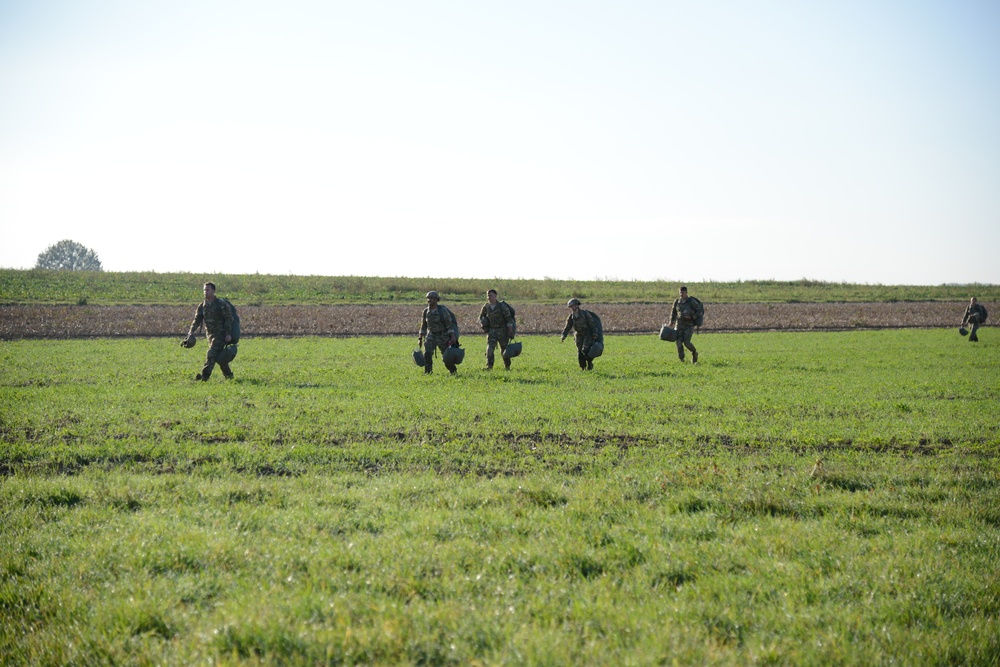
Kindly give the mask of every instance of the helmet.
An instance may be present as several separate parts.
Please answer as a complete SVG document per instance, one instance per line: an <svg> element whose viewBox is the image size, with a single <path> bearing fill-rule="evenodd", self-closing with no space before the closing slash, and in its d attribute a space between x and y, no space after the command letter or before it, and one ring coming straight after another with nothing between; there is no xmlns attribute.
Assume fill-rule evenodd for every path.
<svg viewBox="0 0 1000 667"><path fill-rule="evenodd" d="M229 344L222 349L218 354L216 358L216 361L221 364L228 364L236 357L238 350L238 346L235 344Z"/></svg>
<svg viewBox="0 0 1000 667"><path fill-rule="evenodd" d="M454 365L461 364L464 359L465 351L463 348L457 347L449 347L444 352L442 356L444 363Z"/></svg>
<svg viewBox="0 0 1000 667"><path fill-rule="evenodd" d="M661 328L659 336L660 340L671 342L675 342L677 339L677 334L676 330L670 327L669 324L664 324Z"/></svg>
<svg viewBox="0 0 1000 667"><path fill-rule="evenodd" d="M432 290L428 292L427 293L425 298L429 298L440 299L439 295L437 291Z"/></svg>
<svg viewBox="0 0 1000 667"><path fill-rule="evenodd" d="M573 298L568 301L567 306L567 307L574 306L574 305L579 306L581 305L581 301L577 298Z"/></svg>
<svg viewBox="0 0 1000 667"><path fill-rule="evenodd" d="M196 346L197 338L192 334L191 334L181 341L180 345L185 348L192 348Z"/></svg>
<svg viewBox="0 0 1000 667"><path fill-rule="evenodd" d="M415 364L421 367L425 367L425 358L423 353L420 349L415 349L412 354L412 357Z"/></svg>
<svg viewBox="0 0 1000 667"><path fill-rule="evenodd" d="M968 331L964 326L960 328L959 329L958 331L962 337L967 336L969 332Z"/></svg>
<svg viewBox="0 0 1000 667"><path fill-rule="evenodd" d="M594 359L601 356L603 353L604 346L602 342L594 342L586 352L588 359Z"/></svg>
<svg viewBox="0 0 1000 667"><path fill-rule="evenodd" d="M522 342L513 342L508 344L502 354L504 359L510 359L516 357L521 354L522 350Z"/></svg>

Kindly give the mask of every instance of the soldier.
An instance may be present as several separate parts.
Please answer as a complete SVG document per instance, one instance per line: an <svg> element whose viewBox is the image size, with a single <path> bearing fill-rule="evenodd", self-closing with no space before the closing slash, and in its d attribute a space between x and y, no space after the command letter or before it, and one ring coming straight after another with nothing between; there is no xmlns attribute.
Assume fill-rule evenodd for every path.
<svg viewBox="0 0 1000 667"><path fill-rule="evenodd" d="M444 359L444 352L450 347L458 344L458 333L456 319L453 313L447 308L439 304L440 298L438 292L432 290L427 293L426 298L428 305L423 312L421 326L418 339L418 346L423 348L425 361L424 372L429 375L432 371L433 357L436 349L440 349ZM446 367L452 375L456 374L457 366L446 361Z"/></svg>
<svg viewBox="0 0 1000 667"><path fill-rule="evenodd" d="M600 330L592 312L581 309L581 301L575 297L568 301L567 306L571 311L561 336L561 342L565 341L570 330L574 330L574 336L578 352L578 362L582 370L593 370L593 360L589 358L588 353L592 345L598 342L600 338Z"/></svg>
<svg viewBox="0 0 1000 667"><path fill-rule="evenodd" d="M963 327L967 324L971 324L971 330L969 336L969 342L978 342L977 332L979 325L985 323L987 319L987 312L984 306L978 303L976 297L970 298L970 304L966 310L963 319Z"/></svg>
<svg viewBox="0 0 1000 667"><path fill-rule="evenodd" d="M505 369L510 370L511 360L503 356L509 342L515 337L515 319L512 309L506 302L498 301L498 292L494 289L490 289L487 293L488 303L483 305L479 318L484 330L488 335L486 357L487 361L486 370L491 370L495 360L495 348L499 344Z"/></svg>
<svg viewBox="0 0 1000 667"><path fill-rule="evenodd" d="M681 286L679 290L679 297L673 304L670 322L671 327L676 326L677 335L676 342L678 356L681 362L685 361L685 347L692 352L692 364L698 364L698 353L691 341L696 326L700 326L703 320L704 310L703 306L698 299L688 296L687 286Z"/></svg>
<svg viewBox="0 0 1000 667"><path fill-rule="evenodd" d="M211 282L206 282L203 287L204 295L204 302L198 306L195 317L190 326L188 334L188 338L192 340L196 331L204 324L209 347L202 372L195 376L195 381L208 381L215 365L217 356L232 339L233 318L231 309L226 301L215 296L216 288L215 284ZM218 362L226 380L231 380L235 376L227 363Z"/></svg>

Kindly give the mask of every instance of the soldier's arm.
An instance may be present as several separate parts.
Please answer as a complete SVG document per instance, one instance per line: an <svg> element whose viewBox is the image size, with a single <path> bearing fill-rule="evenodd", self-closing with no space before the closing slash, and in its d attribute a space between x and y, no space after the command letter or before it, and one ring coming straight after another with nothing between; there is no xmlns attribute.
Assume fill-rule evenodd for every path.
<svg viewBox="0 0 1000 667"><path fill-rule="evenodd" d="M204 304L200 304L196 310L196 315L194 319L191 323L189 330L189 335L193 335L196 330L202 326L204 319Z"/></svg>
<svg viewBox="0 0 1000 667"><path fill-rule="evenodd" d="M565 339L571 329L572 330L574 327L573 318L571 314L567 319L565 327L561 335L562 339Z"/></svg>
<svg viewBox="0 0 1000 667"><path fill-rule="evenodd" d="M452 342L456 339L456 335L453 322L454 322L453 315L449 309L444 308L444 319L446 326L446 333Z"/></svg>
<svg viewBox="0 0 1000 667"><path fill-rule="evenodd" d="M678 320L678 305L676 299L673 304L671 314L670 321L670 325L673 326Z"/></svg>
<svg viewBox="0 0 1000 667"><path fill-rule="evenodd" d="M427 309L424 309L422 316L422 321L420 329L418 334L420 338L425 338L427 331L428 327L427 320Z"/></svg>

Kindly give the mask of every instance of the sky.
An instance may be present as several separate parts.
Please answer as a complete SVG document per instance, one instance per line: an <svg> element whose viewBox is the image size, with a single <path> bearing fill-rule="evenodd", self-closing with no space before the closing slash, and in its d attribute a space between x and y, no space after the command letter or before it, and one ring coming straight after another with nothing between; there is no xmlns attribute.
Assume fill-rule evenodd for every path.
<svg viewBox="0 0 1000 667"><path fill-rule="evenodd" d="M31 268L46 247L68 237L97 251L105 270L212 273L710 281L803 279L876 284L1000 283L1000 4L994 0L743 0L308 1L0 0L0 268Z"/></svg>

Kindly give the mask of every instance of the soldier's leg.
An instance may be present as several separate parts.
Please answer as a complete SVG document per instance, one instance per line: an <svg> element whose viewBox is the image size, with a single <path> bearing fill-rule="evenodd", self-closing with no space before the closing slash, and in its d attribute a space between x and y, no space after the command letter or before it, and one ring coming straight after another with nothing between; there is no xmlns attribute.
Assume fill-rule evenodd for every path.
<svg viewBox="0 0 1000 667"><path fill-rule="evenodd" d="M498 341L495 335L491 331L488 334L488 341L486 355L487 362L486 369L492 369L495 361L495 351Z"/></svg>
<svg viewBox="0 0 1000 667"><path fill-rule="evenodd" d="M577 341L578 355L578 364L582 370L587 370L587 356L584 350L584 345L582 341Z"/></svg>
<svg viewBox="0 0 1000 667"><path fill-rule="evenodd" d="M425 360L424 371L426 375L432 373L433 367L433 357L436 349L436 345L432 334L428 334L427 338L425 338L424 349L424 356Z"/></svg>
<svg viewBox="0 0 1000 667"><path fill-rule="evenodd" d="M228 363L219 362L219 366L223 373L225 379L230 380L234 379L234 375Z"/></svg>
<svg viewBox="0 0 1000 667"><path fill-rule="evenodd" d="M209 342L210 344L209 349L206 355L206 360L200 376L201 381L208 381L216 363L216 359L219 353L225 346L225 342L222 336L217 338L210 338Z"/></svg>
<svg viewBox="0 0 1000 667"><path fill-rule="evenodd" d="M683 362L685 359L684 345L682 336L679 330L676 342L677 354L679 359Z"/></svg>
<svg viewBox="0 0 1000 667"><path fill-rule="evenodd" d="M971 329L969 336L969 342L978 342L977 331L979 327L979 322L978 317L974 317L970 319Z"/></svg>

